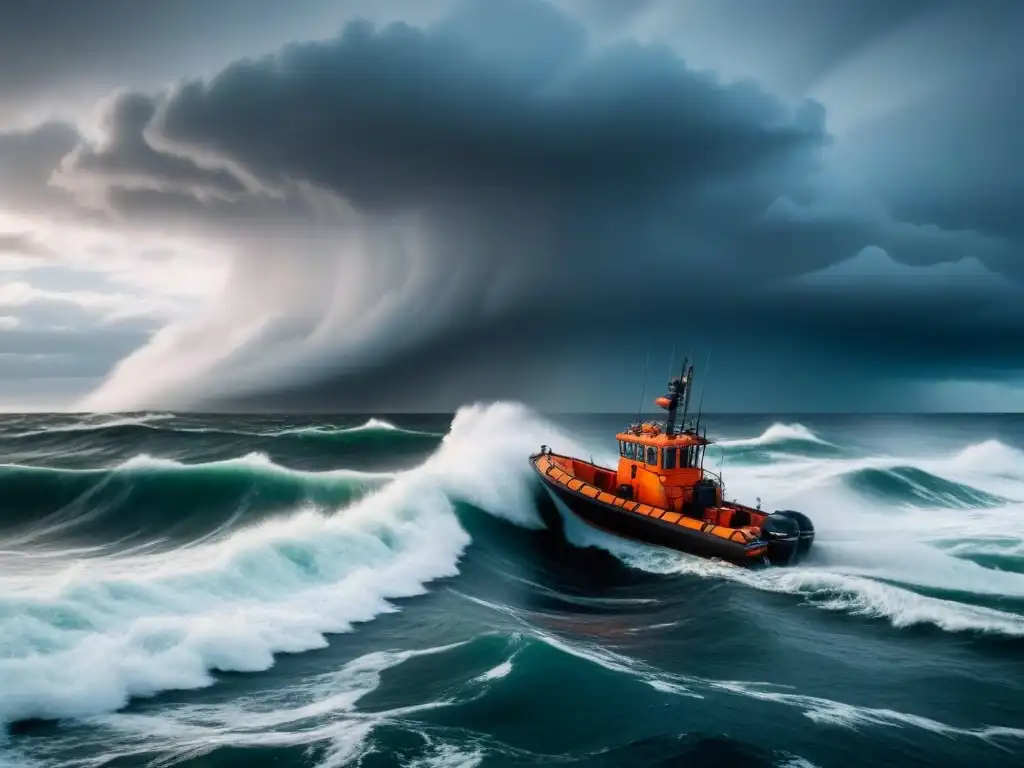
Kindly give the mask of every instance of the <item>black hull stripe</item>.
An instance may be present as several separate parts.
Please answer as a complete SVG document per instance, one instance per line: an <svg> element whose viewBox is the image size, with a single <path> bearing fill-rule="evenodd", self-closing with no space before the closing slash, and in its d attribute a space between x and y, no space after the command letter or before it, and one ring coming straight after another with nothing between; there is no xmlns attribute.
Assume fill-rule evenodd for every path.
<svg viewBox="0 0 1024 768"><path fill-rule="evenodd" d="M625 507L620 508L574 492L559 483L551 481L544 477L544 485L577 516L594 527L635 540L707 557L716 557L734 562L749 563L759 561L760 557L748 554L748 549L765 547L763 542L749 548L744 544L664 521L657 518L624 512Z"/></svg>

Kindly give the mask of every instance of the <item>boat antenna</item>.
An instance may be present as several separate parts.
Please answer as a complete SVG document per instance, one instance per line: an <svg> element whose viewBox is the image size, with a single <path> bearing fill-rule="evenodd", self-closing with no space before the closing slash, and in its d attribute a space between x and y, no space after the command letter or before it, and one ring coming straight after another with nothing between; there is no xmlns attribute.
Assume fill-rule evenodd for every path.
<svg viewBox="0 0 1024 768"><path fill-rule="evenodd" d="M706 393L706 383L702 381L701 396L699 402L696 426L697 433L699 434L702 411L702 407L705 391ZM709 367L711 352L711 350L709 346L705 367L705 375Z"/></svg>
<svg viewBox="0 0 1024 768"><path fill-rule="evenodd" d="M703 472L704 457L705 458L707 446L706 439L706 426L703 435L705 442L701 449L700 460L700 468Z"/></svg>
<svg viewBox="0 0 1024 768"><path fill-rule="evenodd" d="M687 371L686 361L684 361L683 375L685 382L685 388L683 396L683 413L682 420L683 430L686 431L686 417L688 410L690 395L692 388L692 382L694 367L691 363Z"/></svg>
<svg viewBox="0 0 1024 768"><path fill-rule="evenodd" d="M726 453L723 445L722 450L722 456L720 461L719 470L719 477L720 481L723 491L723 501L724 499L724 490L725 486L724 479L724 465L726 457Z"/></svg>
<svg viewBox="0 0 1024 768"><path fill-rule="evenodd" d="M693 374L693 365L689 365L689 373L687 374L686 366L684 363L683 370L683 374L686 378L686 384L684 402L682 425L683 431L686 431L686 418L689 402L689 394L692 386ZM688 356L688 360L696 360L694 351L691 347Z"/></svg>
<svg viewBox="0 0 1024 768"><path fill-rule="evenodd" d="M648 372L650 349L648 349L645 361L645 371L643 383L642 392L637 414L637 422L639 422L643 406L644 398L646 395L646 384Z"/></svg>
<svg viewBox="0 0 1024 768"><path fill-rule="evenodd" d="M696 419L695 430L699 436L700 433L700 423L702 412L702 407L704 396L705 391L702 385L701 395L699 400L697 417Z"/></svg>

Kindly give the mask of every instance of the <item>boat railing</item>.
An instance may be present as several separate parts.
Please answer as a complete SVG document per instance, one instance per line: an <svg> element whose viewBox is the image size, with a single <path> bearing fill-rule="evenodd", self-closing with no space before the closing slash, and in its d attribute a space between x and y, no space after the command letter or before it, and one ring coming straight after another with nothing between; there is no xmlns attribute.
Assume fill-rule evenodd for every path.
<svg viewBox="0 0 1024 768"><path fill-rule="evenodd" d="M709 477L717 481L717 482L721 487L723 484L721 474L720 474L708 469L703 469L703 473L705 477Z"/></svg>

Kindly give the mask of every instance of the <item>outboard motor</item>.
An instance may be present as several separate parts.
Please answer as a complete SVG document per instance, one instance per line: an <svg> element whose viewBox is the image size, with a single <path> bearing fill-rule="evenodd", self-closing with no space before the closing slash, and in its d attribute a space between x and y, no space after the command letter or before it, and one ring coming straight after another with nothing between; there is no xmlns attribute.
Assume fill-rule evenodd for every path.
<svg viewBox="0 0 1024 768"><path fill-rule="evenodd" d="M800 528L797 521L782 513L776 512L766 516L761 527L761 537L767 544L767 557L772 565L783 565L792 564L797 558L800 542Z"/></svg>
<svg viewBox="0 0 1024 768"><path fill-rule="evenodd" d="M800 534L798 552L799 557L805 556L812 546L815 536L815 532L814 527L810 519L803 513L793 510L776 510L775 514L779 516L784 516L796 522L799 528Z"/></svg>

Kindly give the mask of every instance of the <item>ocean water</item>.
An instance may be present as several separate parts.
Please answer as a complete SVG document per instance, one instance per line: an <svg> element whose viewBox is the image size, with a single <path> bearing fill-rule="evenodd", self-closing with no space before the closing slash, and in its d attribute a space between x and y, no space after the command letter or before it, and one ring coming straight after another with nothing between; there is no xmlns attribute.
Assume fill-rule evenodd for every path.
<svg viewBox="0 0 1024 768"><path fill-rule="evenodd" d="M0 766L421 766L1024 766L1024 416L714 417L707 466L724 473L726 497L809 513L818 528L815 550L798 568L751 571L616 539L566 519L563 535L545 526L526 457L543 443L612 465L624 416L543 417L513 403L468 406L453 416L237 417L151 413L111 416L7 415L0 424Z"/></svg>

